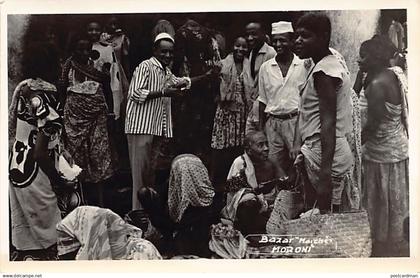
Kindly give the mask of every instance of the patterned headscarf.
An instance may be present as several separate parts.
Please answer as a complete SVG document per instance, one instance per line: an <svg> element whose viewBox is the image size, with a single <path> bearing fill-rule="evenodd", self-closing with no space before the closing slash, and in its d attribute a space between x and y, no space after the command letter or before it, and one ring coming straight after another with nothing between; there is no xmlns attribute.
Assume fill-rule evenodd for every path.
<svg viewBox="0 0 420 278"><path fill-rule="evenodd" d="M55 94L57 90L54 85L43 80L38 78L39 79L28 79L24 80L17 85L12 95L11 104L10 102L8 124L9 128L9 150L12 145L15 139L19 100L21 99L23 88L27 86L30 90L35 91L49 92L47 99L49 101L51 97L56 102L54 95L50 95L51 93ZM60 109L60 104L56 103L55 107L49 107L47 111L54 112L54 119L58 117L58 115L56 115L55 110ZM41 110L46 107L47 103L48 102L44 102L44 104L38 108ZM45 124L45 120L40 120L43 121ZM50 111L52 108L54 111ZM45 115L45 113L42 114Z"/></svg>
<svg viewBox="0 0 420 278"><path fill-rule="evenodd" d="M171 219L177 223L179 223L185 211L189 205L197 207L206 207L211 205L215 193L209 178L207 169L199 158L191 154L184 154L176 157L172 163L170 175L168 197L168 206Z"/></svg>
<svg viewBox="0 0 420 278"><path fill-rule="evenodd" d="M25 86L27 85L30 80L30 78L19 83L15 89L12 95L12 98L11 103L9 107L9 116L8 120L9 134L9 149L10 149L15 139L16 132L17 112L17 108L21 93L21 89Z"/></svg>

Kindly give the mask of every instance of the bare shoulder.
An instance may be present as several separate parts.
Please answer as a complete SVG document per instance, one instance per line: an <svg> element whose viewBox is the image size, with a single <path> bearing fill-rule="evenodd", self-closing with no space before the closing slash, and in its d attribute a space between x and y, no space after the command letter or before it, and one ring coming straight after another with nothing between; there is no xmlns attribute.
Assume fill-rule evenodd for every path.
<svg viewBox="0 0 420 278"><path fill-rule="evenodd" d="M390 70L385 70L378 74L371 82L368 87L369 91L373 91L376 93L386 94L390 94L390 92L397 90L397 86L398 82L397 78L394 73Z"/></svg>
<svg viewBox="0 0 420 278"><path fill-rule="evenodd" d="M378 82L382 85L390 86L394 85L397 81L397 78L395 74L392 70L388 69L386 69L379 74L377 78L377 82Z"/></svg>
<svg viewBox="0 0 420 278"><path fill-rule="evenodd" d="M370 82L365 91L365 95L368 100L369 101L373 101L378 102L379 100L383 101L388 86L387 82L386 82L381 78L376 77Z"/></svg>

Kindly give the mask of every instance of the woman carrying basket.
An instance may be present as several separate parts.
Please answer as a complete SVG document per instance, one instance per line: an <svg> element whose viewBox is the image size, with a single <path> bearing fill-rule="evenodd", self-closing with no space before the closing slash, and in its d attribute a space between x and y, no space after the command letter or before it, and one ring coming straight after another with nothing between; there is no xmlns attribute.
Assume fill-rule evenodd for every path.
<svg viewBox="0 0 420 278"><path fill-rule="evenodd" d="M329 48L331 25L329 18L321 13L308 13L300 18L297 24L295 52L302 59L312 58L314 64L306 81L301 88L300 114L297 128L295 146L304 156L305 169L310 186L306 186L305 191L307 205L311 207L316 199L321 212L331 211L331 206L335 210L346 210L346 204L342 202L344 189L347 179L351 179L351 167L353 163L353 156L346 135L352 131L352 109L350 76L344 61L333 54Z"/></svg>

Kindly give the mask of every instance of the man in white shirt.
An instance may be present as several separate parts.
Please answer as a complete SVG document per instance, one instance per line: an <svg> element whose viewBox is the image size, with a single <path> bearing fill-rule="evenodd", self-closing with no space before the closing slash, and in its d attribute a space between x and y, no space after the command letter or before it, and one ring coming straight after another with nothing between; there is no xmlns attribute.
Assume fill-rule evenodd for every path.
<svg viewBox="0 0 420 278"><path fill-rule="evenodd" d="M290 158L289 154L293 146L295 127L298 113L299 91L299 85L304 83L307 72L303 62L292 52L293 40L293 32L292 23L281 21L272 24L272 39L273 45L277 53L275 57L269 60L262 65L259 72L258 90L259 94L258 98L259 104L259 119L260 129L265 131L267 136L269 147L269 159L280 164L284 171L288 172L293 162Z"/></svg>

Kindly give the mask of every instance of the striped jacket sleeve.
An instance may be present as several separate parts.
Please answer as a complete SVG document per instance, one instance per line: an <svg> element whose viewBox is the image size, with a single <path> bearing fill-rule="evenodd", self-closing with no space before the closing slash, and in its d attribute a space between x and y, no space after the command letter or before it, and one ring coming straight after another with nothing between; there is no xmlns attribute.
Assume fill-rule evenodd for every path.
<svg viewBox="0 0 420 278"><path fill-rule="evenodd" d="M144 103L147 97L150 92L151 91L147 89L150 72L150 69L147 64L148 63L142 62L136 69L133 75L133 77L130 84L128 94L128 98L134 102L143 103Z"/></svg>

